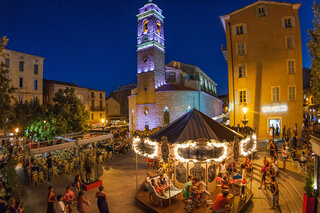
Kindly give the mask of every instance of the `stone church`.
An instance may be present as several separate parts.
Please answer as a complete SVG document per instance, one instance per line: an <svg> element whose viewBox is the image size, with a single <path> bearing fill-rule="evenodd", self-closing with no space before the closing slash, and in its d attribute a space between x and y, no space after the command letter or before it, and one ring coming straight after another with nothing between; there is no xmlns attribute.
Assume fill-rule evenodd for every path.
<svg viewBox="0 0 320 213"><path fill-rule="evenodd" d="M199 68L199 67L175 61L165 64L164 24L164 17L160 8L150 0L149 2L139 9L137 33L137 87L131 91L131 95L128 97L129 101L129 119L130 131L149 129L165 126L193 108L197 109L210 117L219 116L222 112L222 102L217 97L216 83Z"/></svg>

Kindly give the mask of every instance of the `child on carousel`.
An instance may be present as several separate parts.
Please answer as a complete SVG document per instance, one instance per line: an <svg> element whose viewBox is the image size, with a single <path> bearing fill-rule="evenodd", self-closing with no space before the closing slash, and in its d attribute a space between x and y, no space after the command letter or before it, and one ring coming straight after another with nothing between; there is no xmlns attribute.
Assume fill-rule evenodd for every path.
<svg viewBox="0 0 320 213"><path fill-rule="evenodd" d="M164 190L164 191L168 191L170 188L171 190L171 188L168 183L165 177L164 178L164 174L160 174L160 178L158 184L158 186Z"/></svg>
<svg viewBox="0 0 320 213"><path fill-rule="evenodd" d="M165 192L166 191L162 188L158 186L158 183L157 185L155 179L151 179L152 186L153 186L158 194L164 197L166 197Z"/></svg>

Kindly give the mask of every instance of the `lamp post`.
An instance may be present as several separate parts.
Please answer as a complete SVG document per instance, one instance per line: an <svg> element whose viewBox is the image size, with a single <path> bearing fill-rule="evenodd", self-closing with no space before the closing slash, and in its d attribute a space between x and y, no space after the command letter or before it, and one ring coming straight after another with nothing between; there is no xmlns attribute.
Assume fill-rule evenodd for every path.
<svg viewBox="0 0 320 213"><path fill-rule="evenodd" d="M245 105L242 109L244 114L244 120L243 118L242 122L244 126L245 128L247 123L248 123L248 119L246 119L246 114L248 110L248 109Z"/></svg>

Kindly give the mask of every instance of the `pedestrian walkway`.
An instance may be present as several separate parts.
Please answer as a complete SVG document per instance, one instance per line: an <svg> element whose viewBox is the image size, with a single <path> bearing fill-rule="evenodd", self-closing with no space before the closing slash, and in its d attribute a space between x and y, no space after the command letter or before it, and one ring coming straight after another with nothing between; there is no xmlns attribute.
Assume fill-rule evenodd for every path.
<svg viewBox="0 0 320 213"><path fill-rule="evenodd" d="M117 212L119 213L124 212L141 213L146 211L136 203L135 199L136 189L136 171L135 156L132 152L127 155L119 157L110 161L105 165L103 174L100 178L103 182L105 189L109 196L108 203L110 212ZM39 212L46 212L48 186L51 185L54 187L55 195L65 192L65 187L72 184L74 180L74 176L68 175L63 175L50 182L45 182L38 185L33 188L29 186L24 186L26 194L25 195L23 201L26 213ZM91 204L88 213L97 213L98 209L96 203L95 194L99 189L95 189L85 193L85 195L89 200ZM139 164L138 183L142 183L145 177L146 177L145 162L143 158L139 158ZM73 204L74 213L76 211L76 204Z"/></svg>

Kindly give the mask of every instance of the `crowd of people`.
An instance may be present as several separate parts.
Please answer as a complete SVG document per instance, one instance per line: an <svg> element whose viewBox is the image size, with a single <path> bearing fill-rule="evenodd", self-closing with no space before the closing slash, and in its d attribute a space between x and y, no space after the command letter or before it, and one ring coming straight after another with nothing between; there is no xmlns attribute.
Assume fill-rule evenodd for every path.
<svg viewBox="0 0 320 213"><path fill-rule="evenodd" d="M84 213L88 212L88 208L91 204L85 195L84 191L82 189L83 184L79 175L77 175L73 184L73 192L71 186L67 185L65 192L55 195L54 189L53 185L48 187L47 206L47 213L63 213L72 212L74 207L73 206L76 202L76 208L77 212ZM100 213L109 213L108 204L107 205L108 194L104 191L104 187L100 186L98 191L95 196L97 200L97 206Z"/></svg>

